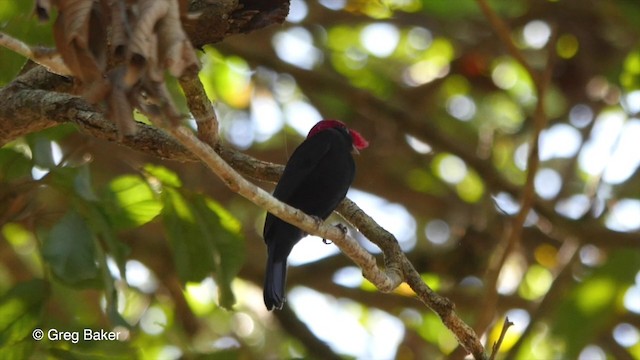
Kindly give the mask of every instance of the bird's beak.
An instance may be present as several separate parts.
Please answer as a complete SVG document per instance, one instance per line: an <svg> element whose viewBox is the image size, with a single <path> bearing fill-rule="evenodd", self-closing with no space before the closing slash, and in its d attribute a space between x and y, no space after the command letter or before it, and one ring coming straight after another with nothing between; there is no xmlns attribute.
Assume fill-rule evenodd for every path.
<svg viewBox="0 0 640 360"><path fill-rule="evenodd" d="M361 154L360 153L358 149L357 149L355 145L352 145L352 149L351 153L357 155Z"/></svg>

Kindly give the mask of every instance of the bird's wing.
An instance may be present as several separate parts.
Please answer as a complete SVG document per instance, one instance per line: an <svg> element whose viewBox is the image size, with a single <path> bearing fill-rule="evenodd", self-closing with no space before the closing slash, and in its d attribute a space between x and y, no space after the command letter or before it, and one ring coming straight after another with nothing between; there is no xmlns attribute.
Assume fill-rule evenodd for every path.
<svg viewBox="0 0 640 360"><path fill-rule="evenodd" d="M335 134L331 131L323 131L308 139L298 146L288 161L282 176L275 189L273 196L286 203L296 191L300 185L316 167L331 148Z"/></svg>
<svg viewBox="0 0 640 360"><path fill-rule="evenodd" d="M316 167L332 146L334 134L329 131L324 131L306 140L300 145L296 149L289 159L282 175L274 191L273 196L286 203L287 203L299 188L301 184L311 173ZM274 222L278 219L268 212L263 231L263 235L266 242L268 239L268 235Z"/></svg>

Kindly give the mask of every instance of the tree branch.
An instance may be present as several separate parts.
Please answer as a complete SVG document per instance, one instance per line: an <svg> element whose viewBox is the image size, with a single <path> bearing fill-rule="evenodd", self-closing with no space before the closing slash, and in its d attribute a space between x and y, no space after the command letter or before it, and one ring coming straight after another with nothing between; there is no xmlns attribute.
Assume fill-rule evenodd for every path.
<svg viewBox="0 0 640 360"><path fill-rule="evenodd" d="M204 87L198 76L189 76L179 79L180 85L185 93L188 107L197 124L198 136L202 141L213 147L219 142L218 125L218 120L213 107L204 89Z"/></svg>
<svg viewBox="0 0 640 360"><path fill-rule="evenodd" d="M515 58L522 67L532 76L535 76L535 72L526 60L522 53L514 43L511 37L511 31L506 23L495 13L486 0L476 0L482 12L489 22L494 31L498 36L510 55ZM535 77L533 77L534 81L536 81Z"/></svg>
<svg viewBox="0 0 640 360"><path fill-rule="evenodd" d="M200 141L191 131L183 127L170 127L166 129L172 136L168 137L156 128L138 123L136 134L122 138L122 144L160 157L188 161L194 161L193 154L215 172L230 189L284 220L294 224L306 232L332 240L351 259L361 268L365 277L383 292L391 292L405 279L422 301L436 311L461 341L463 347L478 358L483 358L483 349L473 331L458 318L450 301L436 294L427 286L401 251L393 235L384 230L351 201L346 200L339 209L346 218L358 227L384 251L386 270L378 268L375 258L359 245L354 238L329 225L317 223L315 219L279 201L238 174L232 166L236 167L242 172L254 178L271 181L278 180L282 167L260 161L217 144L216 150ZM0 130L8 119L22 132L33 132L62 123L72 121L83 131L102 139L117 142L118 136L116 126L104 118L103 114L88 104L81 98L62 93L52 92L28 88L28 81L12 83L7 107L0 107ZM22 116L10 116L18 110ZM7 137L18 136L18 133L10 133ZM26 128L23 124L36 124Z"/></svg>
<svg viewBox="0 0 640 360"><path fill-rule="evenodd" d="M333 240L338 246L341 238L345 249L372 270L367 271L366 277L382 279L371 281L380 285L383 290L390 291L399 277L404 279L424 303L435 311L456 336L463 348L477 358L485 358L484 350L475 333L456 315L453 304L447 299L438 295L429 288L401 251L394 237L378 225L360 209L347 199L339 206L338 211L353 224L368 238L382 249L385 255L386 273L379 270L374 258L368 253L357 255L358 244L352 238L344 236L340 231L330 226L318 226L314 220L294 209L283 206L260 188L255 195L259 206L269 209L266 204L275 200L273 211L293 212L286 221L291 221L304 230ZM34 68L0 91L0 138L4 143L16 137L64 123L73 122L80 130L98 138L118 142L116 126L103 117L102 112L87 104L83 99L67 94L36 89L32 87L41 87L49 89L68 89L69 85L65 78L46 74L41 68ZM196 157L182 145L157 128L138 123L135 135L124 137L120 143L133 149L167 159L182 161L197 161ZM215 150L228 166L253 179L276 182L284 167L259 160L224 146L217 144ZM618 241L617 245L638 244L633 234L620 233L598 228L603 237L602 245L612 246L612 242ZM593 233L596 229L576 225L576 234ZM190 131L180 127L187 134L186 141L198 140ZM205 153L215 153L208 146L196 141ZM224 180L232 189L238 189L231 178ZM243 179L251 188L256 186ZM253 190L249 189L249 196L253 196ZM594 244L599 241L594 237Z"/></svg>
<svg viewBox="0 0 640 360"><path fill-rule="evenodd" d="M500 335L498 339L494 344L492 348L492 352L490 357L489 360L494 360L501 346L505 336L509 328L510 327L515 324L513 322L509 321L508 317L505 317L505 318L502 329Z"/></svg>
<svg viewBox="0 0 640 360"><path fill-rule="evenodd" d="M489 6L485 0L476 0L498 36L511 55L524 67L532 79L536 89L537 102L533 118L534 131L531 137L529 154L527 159L526 178L520 198L520 209L507 228L491 258L485 277L485 283L486 293L482 312L477 320L475 328L480 334L490 325L495 313L496 303L499 298L497 291L497 284L500 273L508 257L515 249L519 243L525 221L533 207L536 199L534 181L538 171L540 162L539 153L539 138L542 131L546 126L548 120L545 111L545 98L553 71L555 59L556 31L552 31L552 35L547 44L547 51L548 55L544 72L538 74L527 62L520 50L516 47L511 39L510 32L506 25Z"/></svg>
<svg viewBox="0 0 640 360"><path fill-rule="evenodd" d="M80 131L99 139L110 141L159 158L184 162L197 161L195 156L159 129L140 123L136 123L137 130L133 135L118 139L115 126L105 118L100 110L89 105L82 98L56 91L70 91L71 83L68 79L48 72L43 67L35 67L19 77L10 84L0 89L0 146L19 137L65 123L74 123ZM603 248L620 247L638 248L637 234L614 231L605 228L594 222L565 219L554 213L545 211L545 208L536 202L535 209L566 233L574 234L579 240L588 238L590 243ZM260 160L225 146L217 145L216 150L226 162L245 176L259 181L276 182L282 173L284 166ZM510 183L501 182L489 184L492 191L505 191L511 194L518 194ZM472 166L487 179L499 178L490 167L483 165L479 167ZM403 121L403 114L399 114L398 121ZM467 157L454 151L466 161ZM438 133L438 129L432 128L433 132ZM421 128L415 131L423 132Z"/></svg>
<svg viewBox="0 0 640 360"><path fill-rule="evenodd" d="M265 210L290 223L295 225L307 233L331 240L351 259L362 269L364 277L370 281L379 289L384 292L389 292L396 288L401 282L402 277L400 273L391 269L383 271L378 268L375 258L370 254L352 237L333 226L321 223L303 212L277 200L270 194L245 179L220 157L213 149L202 142L188 129L182 126L166 127L163 129L168 132L184 146L192 152L234 192L239 194Z"/></svg>

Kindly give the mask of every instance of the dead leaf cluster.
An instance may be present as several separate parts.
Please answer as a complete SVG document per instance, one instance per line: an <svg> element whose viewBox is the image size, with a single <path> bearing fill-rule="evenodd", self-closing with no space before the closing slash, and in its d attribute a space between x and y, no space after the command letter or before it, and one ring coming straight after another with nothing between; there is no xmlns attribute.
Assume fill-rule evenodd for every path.
<svg viewBox="0 0 640 360"><path fill-rule="evenodd" d="M54 36L56 47L76 81L77 92L93 104L105 104L109 118L117 124L121 135L132 134L135 129L133 115L134 107L155 121L177 121L180 115L169 94L165 81L166 74L176 77L196 74L199 69L199 63L195 51L182 27L182 20L186 15L186 0L36 0L36 14L44 21L57 11L54 27Z"/></svg>

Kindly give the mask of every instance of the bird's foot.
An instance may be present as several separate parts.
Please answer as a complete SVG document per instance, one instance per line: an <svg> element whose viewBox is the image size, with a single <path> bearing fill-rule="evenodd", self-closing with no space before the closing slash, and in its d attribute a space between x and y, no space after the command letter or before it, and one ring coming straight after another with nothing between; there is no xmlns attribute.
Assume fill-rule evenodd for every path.
<svg viewBox="0 0 640 360"><path fill-rule="evenodd" d="M346 226L340 223L333 225L340 230L343 234L347 234L348 230ZM322 238L324 239L322 239L323 243L327 244L332 244L332 241Z"/></svg>
<svg viewBox="0 0 640 360"><path fill-rule="evenodd" d="M336 223L338 224L333 225L337 228L344 234L347 234L348 230L347 226L341 223Z"/></svg>
<svg viewBox="0 0 640 360"><path fill-rule="evenodd" d="M324 220L323 219L319 217L314 215L310 215L310 217L314 219L314 220L318 226L323 223Z"/></svg>

